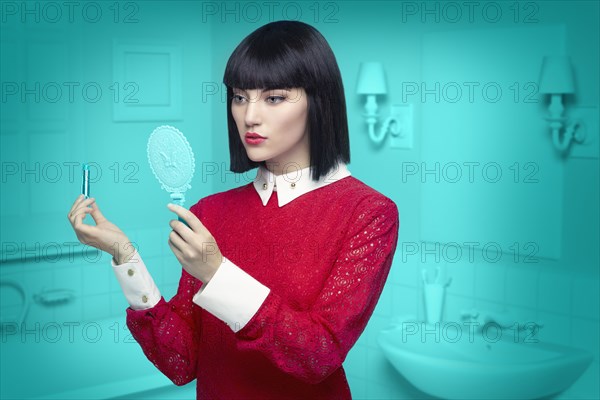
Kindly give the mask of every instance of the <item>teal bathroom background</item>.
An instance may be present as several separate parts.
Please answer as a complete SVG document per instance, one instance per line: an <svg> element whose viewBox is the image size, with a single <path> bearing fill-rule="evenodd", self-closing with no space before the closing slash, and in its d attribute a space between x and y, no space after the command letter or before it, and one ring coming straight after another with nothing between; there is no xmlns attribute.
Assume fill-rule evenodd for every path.
<svg viewBox="0 0 600 400"><path fill-rule="evenodd" d="M370 322L343 364L354 399L408 399L457 398L420 385L416 377L401 372L381 344L381 332L411 321L423 322L429 317L425 300L426 280L438 271L448 279L437 327L444 337L444 324L465 327L465 321L504 321L500 335L529 335L537 341L526 350L495 358L480 354L463 356L482 371L513 368L510 359L531 363L531 371L546 367L554 355L535 361L536 347L556 345L556 354L584 354L591 360L565 389L544 398L561 399L600 399L599 342L599 105L600 7L598 1L302 1L282 2L206 1L2 1L0 32L1 130L0 399L195 399L195 381L178 388L147 360L125 325L126 300L111 268L111 256L79 243L66 216L81 190L82 163L91 165L91 193L105 216L133 240L166 301L175 294L182 268L167 244L173 214L164 207L171 199L150 171L146 150L149 134L160 125L173 125L186 136L194 152L197 167L184 205L189 208L203 197L253 182L255 169L244 174L230 173L226 112L226 94L222 79L228 57L243 38L267 22L285 19L300 20L318 28L333 49L342 74L349 125L352 175L392 199L398 206L400 221L398 245L388 280ZM551 67L542 67L547 56L568 56L574 88L560 92L564 108L560 139L572 128L575 136L567 150L558 150L553 137L549 95L540 83ZM381 143L371 141L365 115L366 94L357 92L362 63L377 62L384 68L387 93L376 95L378 118L374 128L378 135L390 115L400 115L394 126L401 134L386 133ZM414 352L413 364L431 362L434 367L421 378L435 382L441 370L455 371L453 364L430 348ZM534 381L525 373L521 375L522 388ZM561 376L544 376L548 385ZM474 373L470 386L482 385ZM518 329L533 324L534 331Z"/></svg>

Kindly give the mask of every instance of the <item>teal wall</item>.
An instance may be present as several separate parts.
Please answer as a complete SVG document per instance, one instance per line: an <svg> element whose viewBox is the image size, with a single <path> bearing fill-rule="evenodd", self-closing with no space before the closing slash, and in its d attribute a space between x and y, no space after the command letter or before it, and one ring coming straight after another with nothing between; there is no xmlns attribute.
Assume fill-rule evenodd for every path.
<svg viewBox="0 0 600 400"><path fill-rule="evenodd" d="M134 2L79 2L70 22L67 10L42 2L2 2L1 60L2 102L0 138L2 169L0 203L2 245L1 280L18 282L27 292L30 306L25 320L28 328L56 323L98 321L108 335L108 320L122 324L127 303L110 268L110 257L80 247L65 216L80 191L80 170L82 162L95 163L92 193L105 216L124 230L135 243L166 300L175 293L181 270L167 243L171 214L163 207L170 199L149 170L145 145L154 127L168 123L184 132L196 156L196 173L186 197L188 208L202 197L249 183L255 174L230 174L224 89L221 83L226 62L236 45L256 28L272 20L295 19L295 9L324 35L336 55L345 87L350 135L352 175L394 200L400 212L400 238L390 277L370 323L344 363L354 398L428 398L395 372L377 344L377 333L402 315L425 318L420 270L442 265L453 279L446 294L444 321L460 321L460 310L472 308L509 313L519 320L543 321L540 340L587 349L595 356L591 365L573 387L555 398L599 398L599 347L599 158L556 157L545 122L547 98L533 105L509 103L440 103L402 96L406 83L451 76L447 66L429 63L444 55L432 52L445 36L461 38L448 53L464 54L470 36L507 32L503 49L509 54L524 37L519 29L530 29L529 38L556 27L563 32L556 43L543 39L531 42L531 55L548 48L572 57L577 93L567 98L565 107L599 106L599 5L593 1L485 2L503 12L496 22L482 13L483 2L470 19L465 7L456 22L446 2L345 1L333 2L280 2L273 12L259 2L138 1ZM425 217L444 208L448 196L431 197L422 179L403 179L403 166L429 162L445 152L432 138L447 134L432 124L435 118L457 140L459 150L444 160L473 160L476 149L469 137L494 146L486 160L537 160L539 175L551 196L517 187L507 189L505 206L498 208L494 199L459 211L471 215L464 232L484 232L475 241L502 230L505 238L520 237L520 226L484 226L477 213L505 212L507 216L523 215L523 204L539 204L535 217L554 215L556 220L527 226L535 243L559 243L555 258L542 253L534 263L513 262L510 255L493 264L477 253L474 260L430 262L421 258L426 241L453 237L453 226L444 225L437 239ZM158 387L156 372L141 353L129 347L124 367L139 368L132 376L96 374L98 366L108 368L118 360L99 360L75 367L82 342L62 347L48 345L41 350L31 334L24 338L4 332L2 344L2 398L31 398L71 391L81 398L89 387L108 398L121 393L113 383L128 378L130 393ZM381 147L370 142L363 117L364 98L355 94L359 63L365 61L381 61L386 69L388 95L378 99L379 112L385 116L393 103L414 105L414 148L394 150L387 139ZM13 286L1 286L2 321L11 321L20 313L21 299ZM51 306L34 300L35 294L54 289L73 291L73 300ZM525 76L540 67L527 64L524 59L506 59L494 70ZM144 398L194 397L193 385ZM486 187L483 183L462 187L470 200L482 194ZM37 371L55 385L33 387L27 382ZM47 371L29 369L39 351L44 351ZM485 80L488 72L471 62L472 80ZM77 368L81 384L66 381L63 370ZM402 253L412 244L420 247L416 256ZM514 126L498 134L482 135L499 127ZM71 100L65 82L76 82ZM126 46L130 53L116 54L118 45ZM63 90L55 102L55 82ZM423 7L434 10L434 14L423 13ZM254 18L257 4L262 17ZM486 111L492 118L476 117ZM23 354L19 361L8 355Z"/></svg>

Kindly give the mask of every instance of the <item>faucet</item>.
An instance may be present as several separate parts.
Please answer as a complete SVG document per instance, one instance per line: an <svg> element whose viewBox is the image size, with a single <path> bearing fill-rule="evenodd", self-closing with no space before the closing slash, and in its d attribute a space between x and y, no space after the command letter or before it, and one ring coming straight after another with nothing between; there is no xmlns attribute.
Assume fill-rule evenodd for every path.
<svg viewBox="0 0 600 400"><path fill-rule="evenodd" d="M471 323L478 323L477 329L480 333L487 324L494 324L498 326L502 329L515 329L516 324L516 331L519 332L525 331L533 333L536 329L543 327L544 323L539 321L535 322L532 318L525 321L520 321L515 318L511 317L511 314L507 312L493 312L485 311L481 312L474 308L469 309L461 309L461 318L463 321L467 321Z"/></svg>

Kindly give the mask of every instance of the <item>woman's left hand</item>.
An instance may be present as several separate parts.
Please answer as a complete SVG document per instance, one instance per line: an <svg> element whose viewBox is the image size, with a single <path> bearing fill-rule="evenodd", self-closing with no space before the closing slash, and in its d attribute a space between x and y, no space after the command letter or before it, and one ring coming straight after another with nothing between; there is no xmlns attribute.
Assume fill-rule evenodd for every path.
<svg viewBox="0 0 600 400"><path fill-rule="evenodd" d="M175 204L170 203L166 206L181 218L186 221L189 227L183 222L176 220L171 220L169 223L173 230L169 236L169 245L182 266L188 273L201 281L205 284L208 283L223 261L223 257L213 236L196 216L192 212L185 208Z"/></svg>

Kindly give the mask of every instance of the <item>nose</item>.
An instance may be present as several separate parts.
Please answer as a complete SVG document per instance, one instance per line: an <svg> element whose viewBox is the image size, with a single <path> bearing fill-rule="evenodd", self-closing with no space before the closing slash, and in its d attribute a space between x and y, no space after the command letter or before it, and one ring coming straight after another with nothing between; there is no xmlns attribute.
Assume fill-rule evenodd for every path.
<svg viewBox="0 0 600 400"><path fill-rule="evenodd" d="M258 106L256 103L249 102L248 106L246 108L246 112L244 117L245 123L249 127L253 126L261 124L260 123L259 113Z"/></svg>
<svg viewBox="0 0 600 400"><path fill-rule="evenodd" d="M260 116L260 103L255 97L251 97L248 101L246 108L245 113L244 119L247 126L252 126L259 125L261 121Z"/></svg>

